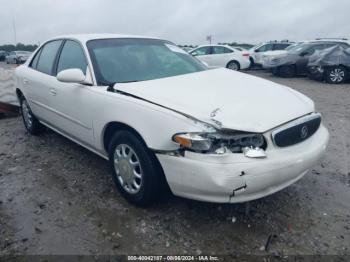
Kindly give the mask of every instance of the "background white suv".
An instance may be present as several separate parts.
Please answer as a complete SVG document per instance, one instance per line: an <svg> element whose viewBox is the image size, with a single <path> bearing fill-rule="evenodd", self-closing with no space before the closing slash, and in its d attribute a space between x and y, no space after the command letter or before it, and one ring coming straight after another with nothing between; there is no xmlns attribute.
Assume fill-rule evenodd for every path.
<svg viewBox="0 0 350 262"><path fill-rule="evenodd" d="M281 42L276 41L274 42L268 42L259 44L255 46L249 50L250 58L252 65L261 65L262 63L261 59L263 55L267 52L279 50L283 50L285 49L292 44L294 43L292 42L281 41Z"/></svg>
<svg viewBox="0 0 350 262"><path fill-rule="evenodd" d="M196 57L200 60L205 63L212 68L219 67L223 67L234 70L238 71L239 70L246 69L250 67L249 53L246 51L240 51L236 49L229 46L221 45L206 45L204 46L200 46L190 51L190 54Z"/></svg>

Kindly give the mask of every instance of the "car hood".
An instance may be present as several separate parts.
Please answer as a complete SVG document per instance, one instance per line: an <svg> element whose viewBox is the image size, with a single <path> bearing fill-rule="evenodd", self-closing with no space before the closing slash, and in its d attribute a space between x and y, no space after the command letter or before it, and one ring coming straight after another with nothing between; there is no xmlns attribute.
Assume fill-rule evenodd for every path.
<svg viewBox="0 0 350 262"><path fill-rule="evenodd" d="M243 73L233 71L228 69L220 68L221 69L208 70L200 72L154 80L130 83L117 84L113 87L115 89L162 106L176 111L204 122L209 123L219 128L261 133L287 122L305 115L314 111L314 104L309 98L287 87L256 77Z"/></svg>

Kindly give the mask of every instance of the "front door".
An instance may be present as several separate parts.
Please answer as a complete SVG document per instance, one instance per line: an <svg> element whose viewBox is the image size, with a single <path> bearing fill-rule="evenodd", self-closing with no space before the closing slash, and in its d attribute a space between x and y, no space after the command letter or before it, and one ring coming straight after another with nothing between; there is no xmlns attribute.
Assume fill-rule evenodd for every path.
<svg viewBox="0 0 350 262"><path fill-rule="evenodd" d="M74 83L65 83L58 81L55 77L55 93L52 105L57 115L55 126L59 129L75 139L91 146L94 145L92 116L90 103L91 103L93 94L90 87L86 85ZM58 60L56 74L64 70L75 68L82 70L85 75L87 72L87 61L83 50L80 43L70 40L66 40L64 44Z"/></svg>

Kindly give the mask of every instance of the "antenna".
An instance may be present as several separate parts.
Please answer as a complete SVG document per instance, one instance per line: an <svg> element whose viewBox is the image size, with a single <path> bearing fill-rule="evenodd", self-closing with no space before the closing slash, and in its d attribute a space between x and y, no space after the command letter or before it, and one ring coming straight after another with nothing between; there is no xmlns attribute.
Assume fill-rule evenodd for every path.
<svg viewBox="0 0 350 262"><path fill-rule="evenodd" d="M16 26L15 19L14 15L12 15L13 29L14 33L14 37L15 45L17 44L17 39Z"/></svg>

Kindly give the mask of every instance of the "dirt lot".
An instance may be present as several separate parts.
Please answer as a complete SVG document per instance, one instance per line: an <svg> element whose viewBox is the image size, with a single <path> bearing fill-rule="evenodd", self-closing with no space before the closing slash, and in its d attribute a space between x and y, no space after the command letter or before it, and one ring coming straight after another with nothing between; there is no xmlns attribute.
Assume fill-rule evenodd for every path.
<svg viewBox="0 0 350 262"><path fill-rule="evenodd" d="M266 198L250 203L250 209L246 210L246 205L221 205L195 202L171 196L165 197L159 204L147 209L135 208L127 203L115 190L106 161L61 136L49 131L38 137L28 136L19 117L0 119L0 255L9 254L176 254L265 254L281 255L310 254L350 255L350 167L350 84L334 86L316 82L306 78L278 79L265 72L257 71L253 74L287 85L311 97L324 117L324 121L331 134L330 145L325 159L296 184L280 192ZM272 240L265 251L265 246L270 235Z"/></svg>

